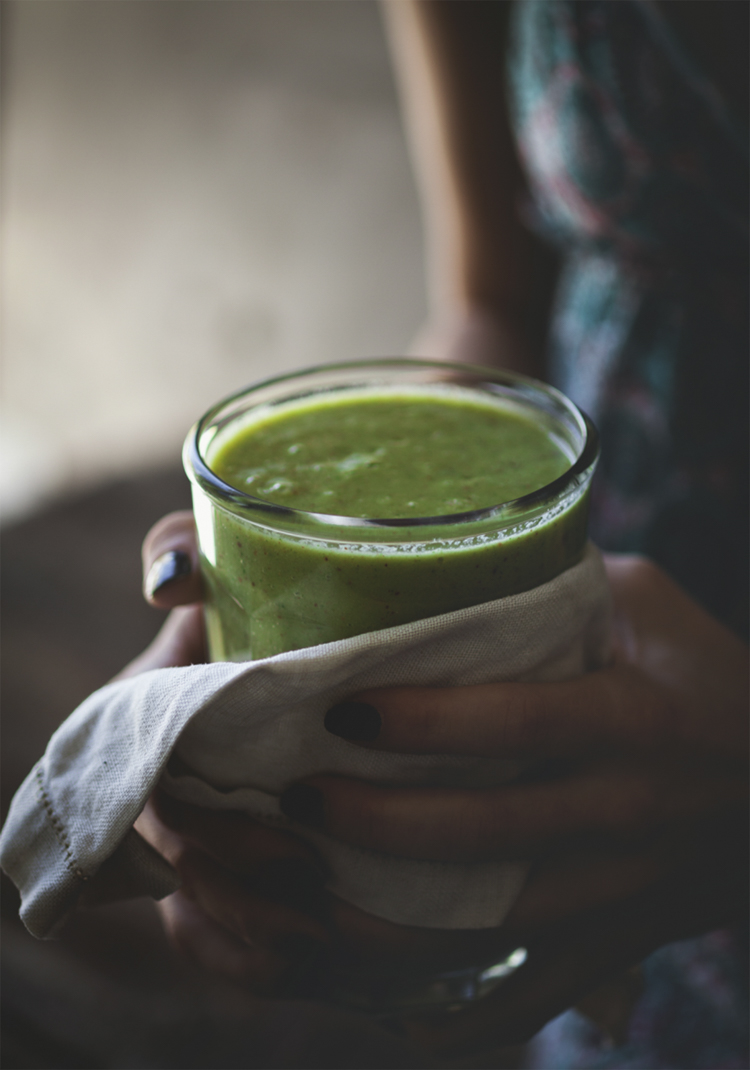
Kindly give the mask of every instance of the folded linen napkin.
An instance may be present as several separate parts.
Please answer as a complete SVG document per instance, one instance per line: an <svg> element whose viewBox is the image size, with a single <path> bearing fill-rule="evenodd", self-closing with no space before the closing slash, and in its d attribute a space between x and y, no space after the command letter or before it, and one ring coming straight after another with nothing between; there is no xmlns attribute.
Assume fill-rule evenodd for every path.
<svg viewBox="0 0 750 1070"><path fill-rule="evenodd" d="M278 808L279 793L298 779L321 772L355 776L380 783L480 787L506 783L522 770L519 762L438 755L403 755L366 750L327 733L322 721L329 706L365 688L404 685L457 686L507 680L546 681L567 679L603 665L609 656L610 599L602 559L591 544L581 562L552 581L524 593L414 623L256 661L155 670L108 685L91 695L52 736L45 754L16 794L0 841L0 863L22 892L21 918L38 938L53 935L79 902L146 894L161 898L180 886L176 873L131 827L157 783L178 799L217 810L241 810L265 822L292 829L312 843L331 867L330 891L366 911L397 923L440 928L485 928L500 924L521 889L528 867L522 862L461 864L403 859L360 850L289 822Z"/></svg>

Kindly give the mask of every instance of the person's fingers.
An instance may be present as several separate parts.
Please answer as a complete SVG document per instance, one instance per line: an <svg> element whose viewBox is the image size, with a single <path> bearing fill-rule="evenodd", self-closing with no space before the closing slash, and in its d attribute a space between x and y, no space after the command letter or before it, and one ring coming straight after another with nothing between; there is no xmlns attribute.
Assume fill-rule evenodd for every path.
<svg viewBox="0 0 750 1070"><path fill-rule="evenodd" d="M533 939L538 930L641 892L666 873L671 865L661 844L659 849L632 853L623 857L610 854L580 853L574 856L558 856L533 869L518 899L500 927L478 930L443 930L397 925L363 912L334 897L330 915L335 939L342 939L350 955L356 951L358 959L372 970L400 968L415 972L437 972L498 961L506 954Z"/></svg>
<svg viewBox="0 0 750 1070"><path fill-rule="evenodd" d="M745 762L748 746L748 671L750 667L750 650L745 642L700 606L657 566L646 559L629 555L605 555L605 564L614 602L614 634L616 659L636 666L641 675L666 692L670 701L664 712L671 720L674 743L687 749L720 756L731 762Z"/></svg>
<svg viewBox="0 0 750 1070"><path fill-rule="evenodd" d="M438 929L397 924L372 915L334 896L330 896L329 914L332 928L332 956L340 955L345 964L360 968L365 967L373 977L381 973L392 977L395 970L413 973L432 973L461 968L498 960L515 948L514 935L501 928L470 930Z"/></svg>
<svg viewBox="0 0 750 1070"><path fill-rule="evenodd" d="M746 785L742 776L733 777L720 768L713 777L684 765L670 769L657 766L600 763L564 779L540 783L514 783L490 790L388 787L343 777L319 776L291 786L280 797L281 810L293 821L325 831L335 838L377 852L421 859L467 862L494 859L524 859L558 847L604 842L611 846L636 844L652 836L670 824L695 815L716 815L744 805Z"/></svg>
<svg viewBox="0 0 750 1070"><path fill-rule="evenodd" d="M625 656L654 672L656 676L679 683L681 673L673 674L672 656L697 653L703 658L714 658L728 670L730 666L737 666L741 675L747 664L748 646L740 637L704 609L655 563L641 556L624 554L604 554L603 558L615 609L616 638ZM668 640L649 649L648 638L657 637ZM684 671L685 665L678 664L678 668Z"/></svg>
<svg viewBox="0 0 750 1070"><path fill-rule="evenodd" d="M709 615L653 564L641 558L611 556L606 561L615 601L615 659L612 665L569 681L549 683L502 682L455 688L395 688L364 691L334 705L325 716L327 730L361 746L403 753L472 755L499 758L561 758L605 750L674 756L677 750L743 760L747 750L747 646ZM715 718L705 718L706 703L719 712Z"/></svg>
<svg viewBox="0 0 750 1070"><path fill-rule="evenodd" d="M530 1038L549 1020L577 1002L605 982L641 960L659 946L725 925L728 911L738 917L747 893L747 867L739 866L733 880L728 883L726 870L709 867L697 874L693 860L641 894L587 913L552 927L539 929L526 945L527 961L491 994L463 1013L407 1022L407 1032L430 1051L444 1058L456 1052L466 1055L503 1044L521 1043Z"/></svg>
<svg viewBox="0 0 750 1070"><path fill-rule="evenodd" d="M624 852L586 851L560 852L542 859L534 865L520 894L503 923L503 928L520 941L540 926L547 926L608 903L613 903L640 893L669 872L679 854L679 847L671 844L670 838L664 837L650 847Z"/></svg>
<svg viewBox="0 0 750 1070"><path fill-rule="evenodd" d="M260 996L274 994L288 971L289 963L283 955L264 947L250 945L234 937L206 914L196 902L192 901L183 893L179 891L157 903L165 930L172 943L184 954L204 969L217 973L250 989Z"/></svg>
<svg viewBox="0 0 750 1070"><path fill-rule="evenodd" d="M673 873L685 875L678 913L689 914L690 897L705 878L694 872L697 853L725 899L735 896L735 907L728 901L724 915L724 924L734 908L739 917L747 868L747 815L743 814L737 821L667 833L644 849L620 853L599 850L572 854L562 850L534 864L521 894L500 927L491 929L455 931L401 926L383 921L333 897L330 913L334 944L342 939L350 957L356 952L356 965L366 964L371 973L400 969L410 972L432 973L497 962L518 948L545 943L545 934L581 924L587 915L614 909L629 900L649 895L649 889L671 879ZM688 918L688 924L702 924L697 918Z"/></svg>
<svg viewBox="0 0 750 1070"><path fill-rule="evenodd" d="M363 961L376 968L382 963L391 968L395 962L402 968L427 972L453 969L490 962L534 939L539 930L574 920L585 913L639 895L694 857L697 845L693 831L688 838L666 834L647 848L621 853L598 851L560 852L544 858L534 865L519 897L499 928L479 930L442 930L393 925L334 898L330 916L336 933L343 937L350 949L356 948ZM724 865L722 859L737 858L739 866L747 836L746 822L735 827L733 840L726 842L719 853L715 848L715 829L706 830L700 846L706 858L714 858L717 871Z"/></svg>
<svg viewBox="0 0 750 1070"><path fill-rule="evenodd" d="M576 925L567 925L562 931L544 933L544 940L525 948L528 959L491 994L457 1014L408 1019L404 1024L407 1034L433 1055L444 1058L454 1055L465 1056L500 1046L526 1042L545 1024L613 976L640 961L650 948L642 933L643 921L619 910L607 913L614 931L600 919L588 918Z"/></svg>
<svg viewBox="0 0 750 1070"><path fill-rule="evenodd" d="M193 604L175 608L170 613L151 647L155 657L159 658L164 667L172 667L203 663L207 657L205 626L203 611L200 605Z"/></svg>
<svg viewBox="0 0 750 1070"><path fill-rule="evenodd" d="M657 853L635 853L627 857L583 855L549 864L532 873L517 902L500 927L477 930L445 930L398 925L377 918L333 897L330 915L333 928L333 946L342 945L348 962L365 967L375 976L380 970L392 975L394 968L413 973L434 973L498 962L509 953L533 939L535 932L587 911L641 892L665 872L667 865Z"/></svg>
<svg viewBox="0 0 750 1070"><path fill-rule="evenodd" d="M578 757L593 750L666 747L673 743L673 720L669 706L660 691L627 666L617 665L561 683L496 683L455 688L394 688L363 692L331 708L324 719L327 730L350 741L381 750L404 753L451 754L506 759Z"/></svg>
<svg viewBox="0 0 750 1070"><path fill-rule="evenodd" d="M202 597L202 590L197 543L193 514L189 511L181 511L166 515L154 525L146 536L142 548L143 578L143 593L147 601L161 609L198 602Z"/></svg>
<svg viewBox="0 0 750 1070"><path fill-rule="evenodd" d="M328 930L309 910L311 903L319 916L325 913L321 879L308 860L284 856L279 845L294 838L283 835L260 842L260 848L266 850L266 860L256 860L251 880L239 878L199 849L194 848L178 831L167 826L162 819L165 808L157 809L153 798L139 817L135 828L175 867L183 883L179 893L163 901L162 914L169 933L175 943L206 967L249 985L257 991L270 991L283 980L294 981L323 951L330 939ZM310 888L310 874L318 880L314 888Z"/></svg>
<svg viewBox="0 0 750 1070"><path fill-rule="evenodd" d="M152 802L157 816L168 829L180 834L183 840L203 850L216 861L233 872L250 877L270 862L300 862L300 872L305 866L323 882L326 875L324 864L310 845L293 834L280 829L270 828L237 811L211 811L179 801L160 791L154 795Z"/></svg>
<svg viewBox="0 0 750 1070"><path fill-rule="evenodd" d="M183 883L183 893L198 903L202 910L223 928L240 940L248 944L269 949L283 955L294 949L319 947L329 942L329 932L320 921L301 911L256 894L253 885L237 877L216 863L201 851L185 848L175 864Z"/></svg>

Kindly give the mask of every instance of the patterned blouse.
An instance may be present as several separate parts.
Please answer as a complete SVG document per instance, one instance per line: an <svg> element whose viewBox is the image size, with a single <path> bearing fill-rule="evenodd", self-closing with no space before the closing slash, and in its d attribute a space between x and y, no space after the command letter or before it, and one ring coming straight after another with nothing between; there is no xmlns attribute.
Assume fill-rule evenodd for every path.
<svg viewBox="0 0 750 1070"><path fill-rule="evenodd" d="M713 85L698 73L653 4L643 0L532 0L517 4L511 77L518 142L532 186L540 225L564 250L564 266L552 324L549 373L553 381L593 417L602 434L602 457L594 496L593 537L606 550L643 552L662 565L693 596L742 635L748 632L748 134L735 121Z"/></svg>
<svg viewBox="0 0 750 1070"><path fill-rule="evenodd" d="M643 552L656 561L717 617L746 637L748 623L748 138L715 87L698 71L650 0L523 0L515 5L510 68L511 95L517 139L532 188L539 228L562 247L563 267L550 331L549 378L593 417L602 435L602 457L593 496L592 536L604 549ZM591 1022L572 1010L548 1025L532 1044L532 1066L543 1068L747 1068L747 939L738 933L721 932L663 947L644 963L645 991L635 1008L626 1045L615 1048Z"/></svg>

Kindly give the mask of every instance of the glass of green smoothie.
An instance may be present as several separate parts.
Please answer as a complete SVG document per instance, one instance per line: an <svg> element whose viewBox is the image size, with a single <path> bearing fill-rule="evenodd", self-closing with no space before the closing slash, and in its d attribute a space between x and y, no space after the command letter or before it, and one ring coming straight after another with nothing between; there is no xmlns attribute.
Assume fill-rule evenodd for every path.
<svg viewBox="0 0 750 1070"><path fill-rule="evenodd" d="M403 359L386 359L318 367L263 381L213 406L188 434L183 464L191 481L205 587L208 642L211 660L258 659L423 619L528 590L551 579L580 560L585 546L589 487L598 453L598 434L588 418L554 388L514 374L479 367Z"/></svg>
<svg viewBox="0 0 750 1070"><path fill-rule="evenodd" d="M589 488L598 454L598 434L589 419L553 387L513 374L479 367L403 359L386 359L318 367L263 381L213 406L191 431L185 443L184 464L191 483L206 594L205 609L210 656L214 660L260 659L424 619L533 589L579 562L585 550ZM367 972L326 975L323 991L334 1001L377 1013L462 1006L486 994L523 962L526 953L519 948L503 960L435 976L371 977Z"/></svg>

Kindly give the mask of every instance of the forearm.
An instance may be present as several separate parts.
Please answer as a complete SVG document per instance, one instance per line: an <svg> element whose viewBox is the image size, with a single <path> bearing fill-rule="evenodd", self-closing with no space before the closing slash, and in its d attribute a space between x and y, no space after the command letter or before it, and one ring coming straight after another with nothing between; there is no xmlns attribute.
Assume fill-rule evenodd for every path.
<svg viewBox="0 0 750 1070"><path fill-rule="evenodd" d="M529 285L530 240L518 217L518 204L524 187L507 111L505 85L505 56L510 3L487 3L474 0L385 0L384 8L423 211L431 314L436 318L479 310L500 318L520 321Z"/></svg>

